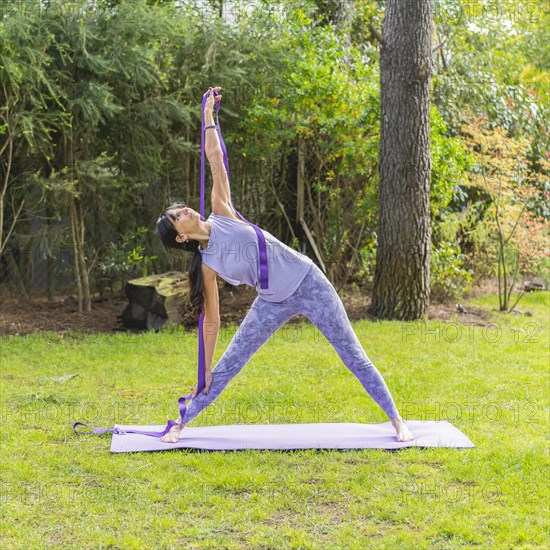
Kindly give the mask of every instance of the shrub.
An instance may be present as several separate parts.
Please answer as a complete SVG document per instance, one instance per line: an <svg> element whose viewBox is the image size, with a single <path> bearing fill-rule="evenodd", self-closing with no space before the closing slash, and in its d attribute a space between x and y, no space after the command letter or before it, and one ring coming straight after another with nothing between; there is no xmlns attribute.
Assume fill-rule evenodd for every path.
<svg viewBox="0 0 550 550"><path fill-rule="evenodd" d="M466 259L465 255L461 253L459 245L448 241L444 241L436 246L432 246L431 265L431 298L440 299L457 298L470 288L472 277L472 271L464 268Z"/></svg>

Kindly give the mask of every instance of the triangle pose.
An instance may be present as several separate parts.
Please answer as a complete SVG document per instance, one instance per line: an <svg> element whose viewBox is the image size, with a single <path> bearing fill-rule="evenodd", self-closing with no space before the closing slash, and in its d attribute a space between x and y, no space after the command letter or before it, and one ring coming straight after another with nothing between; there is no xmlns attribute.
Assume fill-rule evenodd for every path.
<svg viewBox="0 0 550 550"><path fill-rule="evenodd" d="M180 417L160 439L169 444L178 441L181 432L188 423L216 399L262 345L291 318L299 314L306 316L322 333L336 350L344 363L387 415L395 429L397 441L409 441L414 439L400 416L384 379L369 359L352 328L344 307L334 287L312 260L287 246L268 232L245 220L234 208L231 200L227 154L219 126L213 123L214 104L219 111L221 87L214 87L203 95L203 113L202 147L211 165L213 184L211 199L212 215L204 219L204 168L203 164L200 213L181 203L174 203L163 211L157 222L159 234L165 246L193 252L194 256L190 267L190 299L193 309L202 312L199 321L199 382L188 407L180 405ZM258 294L224 354L212 370L212 363L219 327L219 310L216 275L234 285L245 284L256 287Z"/></svg>

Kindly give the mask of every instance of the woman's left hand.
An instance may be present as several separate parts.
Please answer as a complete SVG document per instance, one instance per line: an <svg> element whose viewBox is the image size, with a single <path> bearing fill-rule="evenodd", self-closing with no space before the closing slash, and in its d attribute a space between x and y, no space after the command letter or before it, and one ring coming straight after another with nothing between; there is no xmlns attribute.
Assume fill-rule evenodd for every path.
<svg viewBox="0 0 550 550"><path fill-rule="evenodd" d="M221 89L221 87L215 87L213 88L209 88L208 93L207 91L208 97L205 104L205 109L212 110L213 110L214 104L216 102L221 100L222 96L219 92ZM219 95L214 96L214 92L215 92Z"/></svg>
<svg viewBox="0 0 550 550"><path fill-rule="evenodd" d="M212 370L207 368L205 374L205 383L204 394L208 394L212 380ZM198 385L193 392L192 397L195 398L197 394Z"/></svg>

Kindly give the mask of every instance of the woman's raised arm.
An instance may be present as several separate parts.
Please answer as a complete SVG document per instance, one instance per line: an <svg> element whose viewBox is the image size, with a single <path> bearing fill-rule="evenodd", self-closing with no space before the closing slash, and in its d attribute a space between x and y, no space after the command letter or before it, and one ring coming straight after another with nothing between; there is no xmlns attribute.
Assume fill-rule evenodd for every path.
<svg viewBox="0 0 550 550"><path fill-rule="evenodd" d="M216 127L205 130L205 152L211 167L212 176L213 182L211 200L213 213L218 213L217 210L221 210L225 211L231 202L230 186L229 181L223 160L223 153ZM205 127L214 124L213 113L214 104L221 99L221 95L214 96L214 91L219 92L220 87L211 88L205 106Z"/></svg>

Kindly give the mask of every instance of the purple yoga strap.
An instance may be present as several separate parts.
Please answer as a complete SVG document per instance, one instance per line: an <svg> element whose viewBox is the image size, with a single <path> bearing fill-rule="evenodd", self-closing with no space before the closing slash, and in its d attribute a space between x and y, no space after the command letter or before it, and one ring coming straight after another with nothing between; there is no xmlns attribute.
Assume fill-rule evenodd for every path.
<svg viewBox="0 0 550 550"><path fill-rule="evenodd" d="M230 197L231 205L241 220L251 225L256 233L258 241L260 269L260 289L268 289L268 258L265 237L259 227L245 219L235 208ZM126 430L122 431L117 427L106 429L96 427L80 422L75 422L72 429L77 433L83 433L76 430L79 425L91 428L95 434L101 434L111 432L115 434L134 433L159 438L165 435L177 422L170 419L163 431ZM209 91L203 95L202 104L201 133L201 174L200 197L200 216L204 222L205 192L205 126L204 122L206 102L209 96ZM198 373L197 396L205 387L205 355L203 335L203 324L205 313L203 306L198 323ZM229 168L227 150L222 135L218 117L220 102L216 103L216 129L218 133L223 154L223 159L229 182ZM192 393L181 397L178 401L181 422L182 422L187 409L186 401L193 398ZM219 95L214 91L214 96Z"/></svg>

